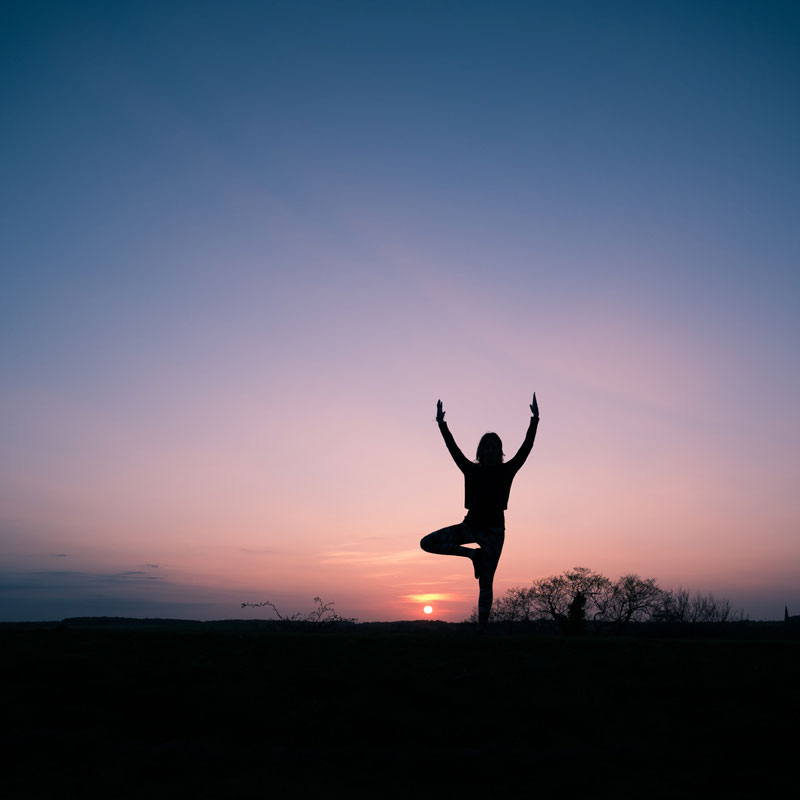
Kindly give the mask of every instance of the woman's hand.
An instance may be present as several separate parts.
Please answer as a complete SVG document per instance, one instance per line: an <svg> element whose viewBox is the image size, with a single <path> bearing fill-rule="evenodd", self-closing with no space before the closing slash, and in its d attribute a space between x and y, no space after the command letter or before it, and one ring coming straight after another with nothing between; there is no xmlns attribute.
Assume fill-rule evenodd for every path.
<svg viewBox="0 0 800 800"><path fill-rule="evenodd" d="M437 407L436 422L440 422L444 421L445 412L443 410L443 405L441 400L437 400Z"/></svg>
<svg viewBox="0 0 800 800"><path fill-rule="evenodd" d="M530 404L531 414L538 419L539 417L539 410L535 392L534 391L532 403ZM440 404L441 406L441 401Z"/></svg>

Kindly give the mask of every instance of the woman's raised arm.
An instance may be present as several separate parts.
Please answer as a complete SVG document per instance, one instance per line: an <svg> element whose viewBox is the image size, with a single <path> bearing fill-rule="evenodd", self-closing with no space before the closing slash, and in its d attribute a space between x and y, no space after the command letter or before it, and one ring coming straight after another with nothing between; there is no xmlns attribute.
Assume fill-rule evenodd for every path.
<svg viewBox="0 0 800 800"><path fill-rule="evenodd" d="M457 445L448 427L447 423L444 419L445 413L443 409L442 401L438 399L436 420L448 450L456 464L463 473L473 464L464 455Z"/></svg>
<svg viewBox="0 0 800 800"><path fill-rule="evenodd" d="M535 392L534 391L532 403L530 404L531 414L531 420L524 440L518 451L508 463L514 471L519 470L526 460L532 449L539 421L539 410Z"/></svg>

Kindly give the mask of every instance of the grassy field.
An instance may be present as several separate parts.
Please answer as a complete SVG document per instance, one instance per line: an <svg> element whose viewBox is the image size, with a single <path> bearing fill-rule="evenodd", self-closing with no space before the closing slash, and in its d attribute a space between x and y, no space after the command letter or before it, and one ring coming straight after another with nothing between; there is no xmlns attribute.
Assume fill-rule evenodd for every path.
<svg viewBox="0 0 800 800"><path fill-rule="evenodd" d="M573 798L588 792L627 797L768 797L795 785L796 720L800 702L800 640L777 634L722 638L568 637L538 633L493 632L481 637L464 625L357 626L331 632L231 624L221 625L116 626L112 625L0 626L4 771L4 797L158 797L191 796L250 797L353 797L520 796L556 791Z"/></svg>

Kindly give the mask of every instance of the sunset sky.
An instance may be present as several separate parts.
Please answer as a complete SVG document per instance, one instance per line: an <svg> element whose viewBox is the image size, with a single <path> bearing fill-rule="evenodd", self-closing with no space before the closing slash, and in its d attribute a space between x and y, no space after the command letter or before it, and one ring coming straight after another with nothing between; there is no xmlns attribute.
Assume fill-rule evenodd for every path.
<svg viewBox="0 0 800 800"><path fill-rule="evenodd" d="M24 2L0 8L0 620L33 620L92 614L210 619L270 616L240 603L271 600L285 613L309 610L316 595L359 620L415 619L429 602L435 618L462 621L478 602L469 562L421 552L419 537L463 518L463 482L434 424L437 398L442 398L453 435L470 458L482 433L497 430L510 457L524 438L534 389L542 412L537 441L512 490L495 594L581 564L614 578L628 572L723 597L756 620L800 612L800 219L800 7L794 2L211 2Z"/></svg>

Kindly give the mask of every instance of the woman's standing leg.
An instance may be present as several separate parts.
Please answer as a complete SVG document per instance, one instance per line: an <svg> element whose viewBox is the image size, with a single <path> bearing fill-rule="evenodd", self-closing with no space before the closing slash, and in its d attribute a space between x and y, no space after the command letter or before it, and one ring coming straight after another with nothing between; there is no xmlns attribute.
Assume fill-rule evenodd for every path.
<svg viewBox="0 0 800 800"><path fill-rule="evenodd" d="M504 542L504 528L491 528L476 531L476 540L480 546L479 554L479 561L476 570L478 574L479 586L478 614L479 622L482 626L488 623L493 599L493 580L502 550Z"/></svg>

